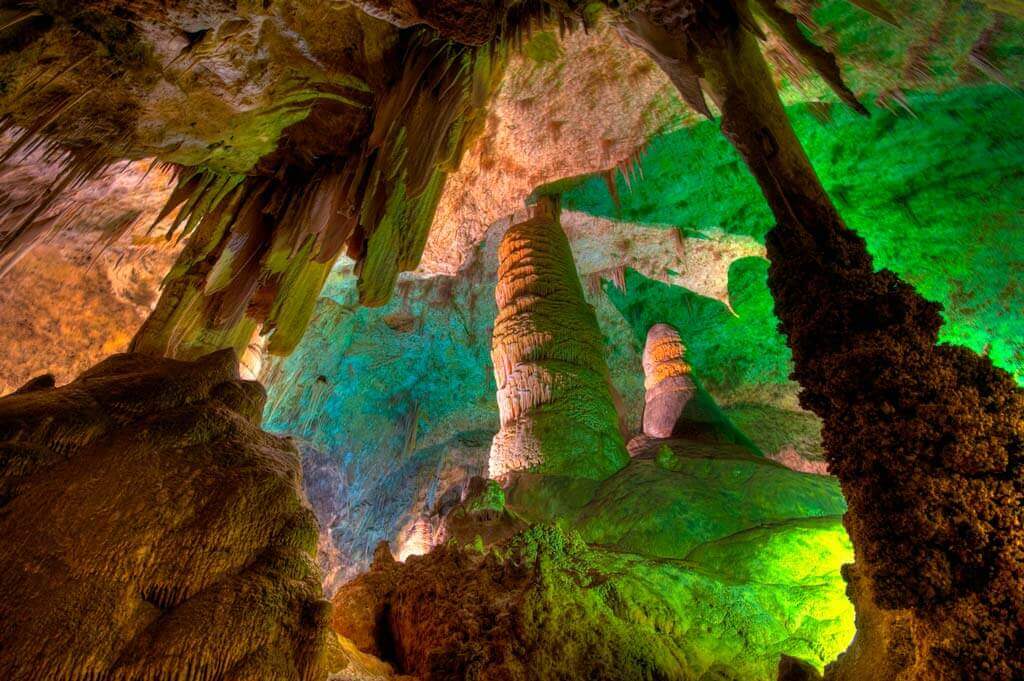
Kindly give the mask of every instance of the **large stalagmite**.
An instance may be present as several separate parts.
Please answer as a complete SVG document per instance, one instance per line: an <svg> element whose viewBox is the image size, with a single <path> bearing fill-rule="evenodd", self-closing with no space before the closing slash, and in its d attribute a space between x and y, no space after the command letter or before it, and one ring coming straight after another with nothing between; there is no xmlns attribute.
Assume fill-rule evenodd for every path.
<svg viewBox="0 0 1024 681"><path fill-rule="evenodd" d="M259 384L239 380L234 353L223 350L194 363L119 354L98 365L67 386L53 389L51 381L35 381L0 401L0 658L0 677L7 679L272 679L307 681L325 678L330 662L329 604L323 600L318 572L312 560L317 538L316 519L301 495L299 459L290 441L263 433L258 426L265 395Z"/></svg>
<svg viewBox="0 0 1024 681"><path fill-rule="evenodd" d="M602 336L592 308L586 303L568 240L559 223L557 201L543 198L533 218L511 227L500 244L496 298L499 310L493 331L492 357L497 385L501 428L494 438L490 456L489 473L493 478L515 470L532 469L547 473L590 478L604 478L624 466L628 458L623 441L604 354Z"/></svg>

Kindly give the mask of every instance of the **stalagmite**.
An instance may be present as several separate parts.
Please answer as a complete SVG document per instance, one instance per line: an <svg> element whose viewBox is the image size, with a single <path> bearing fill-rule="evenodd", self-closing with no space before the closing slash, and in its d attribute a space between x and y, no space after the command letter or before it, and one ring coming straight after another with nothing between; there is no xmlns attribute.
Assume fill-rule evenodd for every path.
<svg viewBox="0 0 1024 681"><path fill-rule="evenodd" d="M655 324L648 332L643 355L643 364L645 379L645 403L643 417L643 431L646 436L657 438L670 438L683 411L694 395L695 387L691 374L691 369L685 358L685 349L677 331L667 324Z"/></svg>
<svg viewBox="0 0 1024 681"><path fill-rule="evenodd" d="M492 478L523 468L574 477L603 478L620 469L628 461L612 396L602 337L592 308L586 303L569 244L558 220L557 200L546 198L542 200L533 218L509 228L500 245L496 298L499 310L493 332L492 355L497 385L501 427L492 444L489 469Z"/></svg>
<svg viewBox="0 0 1024 681"><path fill-rule="evenodd" d="M737 445L751 454L758 456L764 455L751 440L735 427L719 407L712 396L701 386L685 357L686 349L677 330L668 324L660 323L649 328L642 359L645 390L643 420L643 436L630 441L629 448L632 453L642 452L652 446L648 438L660 439L679 438L697 442L722 444L729 443Z"/></svg>
<svg viewBox="0 0 1024 681"><path fill-rule="evenodd" d="M722 115L721 130L743 156L762 189L779 224L768 234L769 281L782 327L792 349L802 404L824 418L823 436L831 472L839 478L850 507L845 520L869 591L885 611L908 610L914 651L902 673L913 679L1014 679L1024 677L1024 619L1024 470L1024 395L1008 374L962 347L938 345L939 306L925 300L891 271L876 272L863 240L844 225L816 175L790 125L752 31L735 11L694 1L690 12L670 11L660 4L633 26L655 26L657 35L694 48L682 55L683 68L701 75ZM825 676L850 679L846 659ZM850 93L833 78L827 78L847 102Z"/></svg>
<svg viewBox="0 0 1024 681"><path fill-rule="evenodd" d="M316 519L302 496L298 455L290 441L264 433L258 426L265 395L260 385L238 379L237 358L224 350L192 363L134 355L112 356L65 387L53 388L44 381L0 401L0 594L0 677L7 679L267 679L321 681L332 668L329 603L324 601L313 557L317 538Z"/></svg>

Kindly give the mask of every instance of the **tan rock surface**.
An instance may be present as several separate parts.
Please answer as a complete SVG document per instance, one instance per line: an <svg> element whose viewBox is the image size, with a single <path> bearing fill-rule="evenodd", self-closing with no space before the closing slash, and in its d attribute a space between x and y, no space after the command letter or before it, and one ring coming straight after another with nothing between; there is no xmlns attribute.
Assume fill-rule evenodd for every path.
<svg viewBox="0 0 1024 681"><path fill-rule="evenodd" d="M316 519L301 494L299 459L291 442L260 431L259 422L265 394L258 384L238 380L237 359L227 350L190 363L132 355L112 356L65 387L38 389L0 399L0 594L0 677L11 679L104 678L202 678L323 680L330 665L344 665L328 627L331 606L322 599L319 574L312 559L317 533Z"/></svg>

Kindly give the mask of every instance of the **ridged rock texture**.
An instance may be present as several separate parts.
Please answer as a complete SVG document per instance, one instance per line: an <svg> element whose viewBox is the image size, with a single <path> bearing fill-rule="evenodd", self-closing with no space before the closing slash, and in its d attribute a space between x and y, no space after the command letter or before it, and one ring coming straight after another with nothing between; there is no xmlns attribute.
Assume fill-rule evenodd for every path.
<svg viewBox="0 0 1024 681"><path fill-rule="evenodd" d="M290 441L266 434L258 427L265 395L259 384L239 380L235 354L224 350L191 363L127 354L109 358L64 387L53 388L52 380L38 380L0 401L0 616L0 676L8 679L227 679L312 681L326 678L334 638L328 628L330 605L322 597L319 575L312 558L317 536L316 519L301 494L299 460Z"/></svg>
<svg viewBox="0 0 1024 681"><path fill-rule="evenodd" d="M515 470L531 469L551 474L601 479L622 468L628 460L604 353L603 339L593 310L586 302L568 240L559 222L557 200L542 199L533 218L509 228L499 247L498 279L495 294L498 310L491 342L501 426L492 443L488 474L495 478Z"/></svg>
<svg viewBox="0 0 1024 681"><path fill-rule="evenodd" d="M642 359L645 378L645 404L643 418L643 434L655 438L670 438L683 411L693 397L696 389L691 374L691 368L685 359L685 349L677 330L666 324L655 324L648 332Z"/></svg>

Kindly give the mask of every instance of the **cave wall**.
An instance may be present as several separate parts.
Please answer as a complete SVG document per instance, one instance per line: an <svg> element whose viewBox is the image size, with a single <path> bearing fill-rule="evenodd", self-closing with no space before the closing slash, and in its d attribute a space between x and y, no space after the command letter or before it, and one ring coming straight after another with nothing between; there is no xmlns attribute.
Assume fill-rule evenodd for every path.
<svg viewBox="0 0 1024 681"><path fill-rule="evenodd" d="M118 163L96 178L84 182L36 218L44 241L22 252L0 285L0 325L4 330L0 360L0 394L11 392L34 376L51 372L63 384L107 356L123 351L156 302L161 281L180 250L181 244L167 240L164 225L150 229L172 188L172 174L148 161ZM61 165L41 150L18 152L0 171L0 223L5 229L17 224L35 205L31 198L52 182ZM0 138L0 150L10 150L14 137L8 133Z"/></svg>
<svg viewBox="0 0 1024 681"><path fill-rule="evenodd" d="M877 265L890 268L944 307L940 340L961 344L989 358L1024 382L1024 323L1017 312L1024 306L1024 293L1016 280L1024 254L1015 235L1022 226L1016 198L1024 189L1016 161L1024 152L1024 136L1012 121L1024 115L1022 99L1001 87L987 86L906 95L916 115L872 107L872 117L866 120L836 108L826 122L809 105L794 105L788 112L827 190L867 243ZM787 378L791 370L790 352L778 330L766 281L768 263L759 257L731 262L728 278L730 307L680 286L671 286L627 270L625 292L605 284L608 294L630 324L638 341L652 324L667 321L679 329L696 372L732 420L767 452L796 461L821 459L818 419L796 405L797 385ZM711 122L655 138L642 161L643 177L620 183L618 205L601 178L593 178L564 194L567 209L646 224L680 225L694 235L723 232L759 240L774 222L751 176Z"/></svg>

